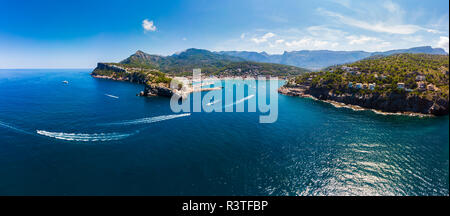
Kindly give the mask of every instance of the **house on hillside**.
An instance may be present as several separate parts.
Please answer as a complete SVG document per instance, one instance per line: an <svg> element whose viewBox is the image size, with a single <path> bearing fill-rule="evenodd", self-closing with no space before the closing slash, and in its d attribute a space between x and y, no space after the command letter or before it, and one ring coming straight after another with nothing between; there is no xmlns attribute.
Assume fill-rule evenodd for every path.
<svg viewBox="0 0 450 216"><path fill-rule="evenodd" d="M425 75L417 75L416 77L416 81L425 81L426 78Z"/></svg>
<svg viewBox="0 0 450 216"><path fill-rule="evenodd" d="M426 82L421 81L419 82L417 82L418 90L421 91L425 91L427 87L425 83Z"/></svg>
<svg viewBox="0 0 450 216"><path fill-rule="evenodd" d="M397 83L398 90L399 89L404 89L405 87L405 83Z"/></svg>

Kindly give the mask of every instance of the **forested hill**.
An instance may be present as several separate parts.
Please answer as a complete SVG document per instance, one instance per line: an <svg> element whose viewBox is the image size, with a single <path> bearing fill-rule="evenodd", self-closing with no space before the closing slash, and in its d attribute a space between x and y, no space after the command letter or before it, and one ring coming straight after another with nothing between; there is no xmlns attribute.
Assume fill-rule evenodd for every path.
<svg viewBox="0 0 450 216"><path fill-rule="evenodd" d="M302 83L310 81L312 86L326 86L333 89L340 90L348 89L350 82L354 84L359 83L365 84L374 83L375 85L374 92L385 92L399 91L398 84L404 82L404 90L417 94L434 94L439 93L448 96L449 86L449 55L413 54L397 54L392 56L367 59L340 66L331 67L324 71L311 73L302 75L296 78L296 83ZM430 84L434 86L434 92L419 88ZM366 90L361 87L360 91Z"/></svg>
<svg viewBox="0 0 450 216"><path fill-rule="evenodd" d="M304 74L288 81L283 90L287 95L298 90L304 95L308 94L320 99L329 100L370 108L391 112L411 112L429 114L448 114L449 88L449 55L416 54L398 54L390 56L366 59L349 64L327 68L326 70Z"/></svg>
<svg viewBox="0 0 450 216"><path fill-rule="evenodd" d="M206 75L227 76L251 76L268 75L282 77L296 75L309 71L305 69L292 66L268 63L262 63L247 61L242 58L214 53L207 50L197 49L192 48L170 56L166 56L152 55L139 51L119 63L103 63L130 68L153 69L172 75L183 75L187 76L192 75L192 70L196 68L202 69L202 73Z"/></svg>

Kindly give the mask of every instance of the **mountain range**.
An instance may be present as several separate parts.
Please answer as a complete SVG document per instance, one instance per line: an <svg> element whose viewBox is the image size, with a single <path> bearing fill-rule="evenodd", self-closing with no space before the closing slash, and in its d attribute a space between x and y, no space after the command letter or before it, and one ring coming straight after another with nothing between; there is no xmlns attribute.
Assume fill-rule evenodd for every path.
<svg viewBox="0 0 450 216"><path fill-rule="evenodd" d="M281 64L294 66L304 68L311 70L318 70L329 66L354 62L363 59L374 56L388 56L393 54L406 53L415 54L413 53L435 54L446 55L447 53L442 48L433 48L430 46L425 46L421 47L416 47L408 49L401 49L382 52L351 51L341 51L319 50L307 50L287 52L286 50L283 54L274 54L272 55L265 52L234 51L221 51L215 53L241 58L249 61Z"/></svg>
<svg viewBox="0 0 450 216"><path fill-rule="evenodd" d="M203 74L207 75L228 76L258 76L262 75L283 76L297 75L312 70L316 70L330 66L355 62L363 59L374 58L402 53L447 54L443 49L426 46L397 50L392 50L384 52L344 51L319 50L315 51L308 50L285 52L280 55L271 55L265 52L229 51L213 52L203 49L191 48L181 52L168 56L164 56L148 54L140 50L118 63L106 63L113 64L127 68L137 68L155 70L169 74L176 75L187 76L192 75L192 70L196 68L201 68Z"/></svg>
<svg viewBox="0 0 450 216"><path fill-rule="evenodd" d="M130 68L137 68L149 70L157 70L168 74L180 76L187 76L192 75L193 69L200 68L205 75L230 76L266 76L270 75L275 76L287 76L296 75L309 71L305 69L293 66L271 63L248 61L243 58L215 53L207 50L191 48L179 53L168 56L152 55L139 50L119 63L101 63L101 69L105 64L118 66L130 70Z"/></svg>

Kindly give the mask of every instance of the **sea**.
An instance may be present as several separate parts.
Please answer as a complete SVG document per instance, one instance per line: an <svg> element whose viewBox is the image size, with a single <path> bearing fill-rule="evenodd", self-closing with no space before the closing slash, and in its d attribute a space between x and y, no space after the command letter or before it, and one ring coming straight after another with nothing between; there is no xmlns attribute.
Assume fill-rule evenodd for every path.
<svg viewBox="0 0 450 216"><path fill-rule="evenodd" d="M265 113L248 111L249 103L245 100L259 95L248 95L250 86L243 89L245 98L226 105L224 99L220 106L231 107L244 102L245 112L173 112L170 105L170 98L135 96L145 88L138 84L94 78L90 76L91 69L1 69L0 74L0 195L244 195L267 196L358 196L373 195L396 196L449 195L449 117L419 117L377 114L371 111L356 111L346 108L337 108L329 104L311 99L278 95L278 115L275 123L260 123L260 116ZM266 85L269 92L277 90L269 88L268 82L258 81L257 85ZM234 82L239 85L245 81L227 80L221 82Z"/></svg>

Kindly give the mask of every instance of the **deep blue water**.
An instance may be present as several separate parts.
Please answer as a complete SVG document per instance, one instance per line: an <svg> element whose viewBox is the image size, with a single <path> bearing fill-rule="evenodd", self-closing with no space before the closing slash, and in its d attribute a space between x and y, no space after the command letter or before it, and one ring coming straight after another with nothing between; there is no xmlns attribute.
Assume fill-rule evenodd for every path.
<svg viewBox="0 0 450 216"><path fill-rule="evenodd" d="M279 119L273 124L258 124L259 113L193 113L189 116L180 117L152 123L150 117L173 115L169 105L169 99L160 97L145 98L136 96L144 87L135 84L90 78L89 70L0 70L0 195L449 195L449 117L425 118L377 115L369 111L354 111L307 99L279 95ZM62 84L63 79L70 81L68 85Z"/></svg>

